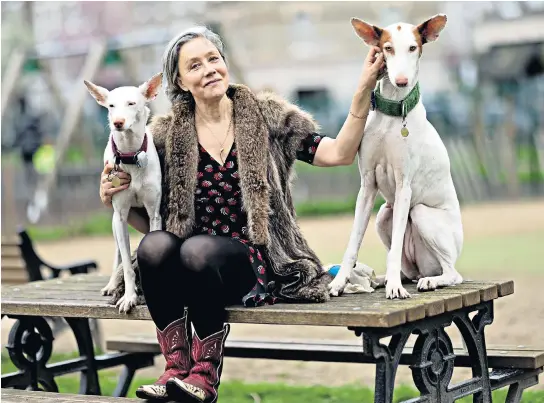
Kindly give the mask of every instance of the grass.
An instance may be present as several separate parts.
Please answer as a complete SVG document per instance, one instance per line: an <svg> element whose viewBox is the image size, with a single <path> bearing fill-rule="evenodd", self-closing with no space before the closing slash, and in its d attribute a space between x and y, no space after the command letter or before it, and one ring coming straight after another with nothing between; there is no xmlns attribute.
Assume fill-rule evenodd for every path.
<svg viewBox="0 0 544 403"><path fill-rule="evenodd" d="M373 402L373 389L356 385L348 385L335 387L319 386L296 386L279 383L244 383L240 381L227 381L222 383L220 389L221 403L299 403L303 401L315 403L348 403ZM110 369L99 373L102 395L111 396L118 380L119 373ZM78 375L65 375L56 378L60 393L78 393L80 380ZM394 389L394 402L405 400L419 396L417 390L411 387L401 385ZM544 403L544 391L525 391L522 401L528 403ZM128 397L135 397L135 389L142 384L152 383L156 380L151 378L135 377L128 392ZM2 353L2 374L13 372L15 368L6 354ZM76 357L77 353L71 354L54 354L50 362L56 362ZM506 397L506 390L493 392L493 401L504 402ZM459 401L468 403L472 401L470 396Z"/></svg>
<svg viewBox="0 0 544 403"><path fill-rule="evenodd" d="M469 276L488 277L511 274L513 269L524 274L542 274L542 261L544 261L544 248L542 248L542 239L544 239L544 230L540 230L520 233L475 236L465 239L462 252L456 266L459 271ZM386 249L380 244L368 244L364 243L359 253L359 261L364 262L374 269L378 273L385 273ZM341 248L327 247L317 249L319 258L325 263L341 262L344 252L344 243Z"/></svg>

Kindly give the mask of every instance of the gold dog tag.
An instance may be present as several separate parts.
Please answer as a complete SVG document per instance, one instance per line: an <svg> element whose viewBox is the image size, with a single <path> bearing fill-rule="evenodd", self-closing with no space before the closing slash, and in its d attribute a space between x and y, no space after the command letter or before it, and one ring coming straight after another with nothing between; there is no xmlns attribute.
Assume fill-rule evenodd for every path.
<svg viewBox="0 0 544 403"><path fill-rule="evenodd" d="M404 126L401 130L401 134L403 137L407 137L409 134L409 130L405 127Z"/></svg>
<svg viewBox="0 0 544 403"><path fill-rule="evenodd" d="M113 187L119 187L121 185L121 181L119 177L115 174L114 174L111 181Z"/></svg>

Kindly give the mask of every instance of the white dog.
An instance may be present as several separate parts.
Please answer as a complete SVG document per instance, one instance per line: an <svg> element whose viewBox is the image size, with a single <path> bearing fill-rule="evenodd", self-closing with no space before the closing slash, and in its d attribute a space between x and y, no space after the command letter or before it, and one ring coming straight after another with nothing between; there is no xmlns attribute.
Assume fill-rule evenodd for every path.
<svg viewBox="0 0 544 403"><path fill-rule="evenodd" d="M125 283L125 293L116 304L120 312L129 312L132 307L136 305L137 299L135 279L136 275L132 267L127 218L131 207L145 207L150 220L150 231L162 229L162 220L160 215L161 189L161 175L160 164L151 133L145 129L150 112L146 104L155 98L161 85L162 72L138 87L119 87L111 91L84 80L91 94L100 105L108 109L109 126L111 130L108 143L104 153L104 162L112 163L131 175L131 182L127 189L114 195L112 202L114 210L112 228L116 246L113 271L108 284L101 291L103 295L111 295L123 278ZM113 172L110 177L114 186L118 179ZM118 272L120 265L120 260L122 264L122 273Z"/></svg>
<svg viewBox="0 0 544 403"><path fill-rule="evenodd" d="M382 30L353 17L351 22L356 32L367 45L380 47L384 55L387 71L379 81L379 85L372 98L373 109L368 118L358 154L358 161L361 178L361 187L357 198L353 229L339 272L329 286L330 293L335 296L342 292L353 268L367 227L377 192L381 193L386 201L381 207L376 219L376 229L387 250L386 274L382 281L386 286L386 298L406 298L411 295L403 288L401 280L417 281L418 291L432 290L438 287L458 284L464 281L454 266L462 248L463 232L459 203L450 172L450 163L447 151L436 130L426 118L426 112L420 97L418 80L419 64L423 44L437 39L447 20L446 15L438 15L417 26L404 23L393 24Z"/></svg>

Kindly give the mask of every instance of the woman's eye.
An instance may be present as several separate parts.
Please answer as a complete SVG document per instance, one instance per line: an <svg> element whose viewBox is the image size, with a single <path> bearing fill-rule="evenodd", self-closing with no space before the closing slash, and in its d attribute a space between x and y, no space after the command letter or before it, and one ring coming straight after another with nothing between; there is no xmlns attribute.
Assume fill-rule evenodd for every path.
<svg viewBox="0 0 544 403"><path fill-rule="evenodd" d="M210 61L216 61L220 59L216 56L212 56L210 59Z"/></svg>
<svg viewBox="0 0 544 403"><path fill-rule="evenodd" d="M134 106L135 104L135 102L129 102L128 105L130 106Z"/></svg>
<svg viewBox="0 0 544 403"><path fill-rule="evenodd" d="M191 70L193 70L199 67L199 64L195 64L191 65Z"/></svg>
<svg viewBox="0 0 544 403"><path fill-rule="evenodd" d="M416 46L412 45L412 47L411 45L409 49L410 51L411 52L412 52L416 50L418 48Z"/></svg>

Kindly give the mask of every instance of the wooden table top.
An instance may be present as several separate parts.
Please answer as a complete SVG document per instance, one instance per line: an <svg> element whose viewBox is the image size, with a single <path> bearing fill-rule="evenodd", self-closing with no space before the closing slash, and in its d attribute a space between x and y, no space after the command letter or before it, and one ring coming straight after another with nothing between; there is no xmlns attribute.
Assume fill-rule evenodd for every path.
<svg viewBox="0 0 544 403"><path fill-rule="evenodd" d="M345 295L333 298L325 303L304 304L280 303L275 305L252 308L237 306L227 308L229 322L234 323L360 327L377 327L388 328L477 304L481 302L493 300L514 293L514 281L467 281L462 284L429 292L417 292L415 285L410 284L405 287L413 297L405 300L388 300L385 296L385 290L381 288L372 293ZM11 286L3 286L1 293L1 313L9 315L79 317L104 319L151 320L147 306L137 306L128 314L120 314L114 306L108 304L109 297L100 295L100 289L106 285L109 276L94 274L83 274L61 279L56 279Z"/></svg>

